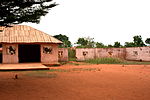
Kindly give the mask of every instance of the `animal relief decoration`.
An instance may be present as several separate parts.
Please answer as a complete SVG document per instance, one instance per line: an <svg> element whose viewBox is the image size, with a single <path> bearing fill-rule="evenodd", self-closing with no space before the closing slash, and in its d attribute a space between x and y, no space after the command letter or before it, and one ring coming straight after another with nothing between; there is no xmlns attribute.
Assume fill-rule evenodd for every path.
<svg viewBox="0 0 150 100"><path fill-rule="evenodd" d="M16 54L16 50L15 47L11 46L10 46L6 48L6 53L10 55L12 55Z"/></svg>
<svg viewBox="0 0 150 100"><path fill-rule="evenodd" d="M110 51L108 52L109 56L112 56L113 53L114 52Z"/></svg>
<svg viewBox="0 0 150 100"><path fill-rule="evenodd" d="M83 56L86 56L88 53L88 51L83 51Z"/></svg>
<svg viewBox="0 0 150 100"><path fill-rule="evenodd" d="M47 54L51 54L52 52L52 47L50 46L47 46L43 47L43 53Z"/></svg>
<svg viewBox="0 0 150 100"><path fill-rule="evenodd" d="M59 58L63 57L63 51L58 51L58 56Z"/></svg>
<svg viewBox="0 0 150 100"><path fill-rule="evenodd" d="M138 52L137 51L133 51L134 56L137 56L138 54Z"/></svg>

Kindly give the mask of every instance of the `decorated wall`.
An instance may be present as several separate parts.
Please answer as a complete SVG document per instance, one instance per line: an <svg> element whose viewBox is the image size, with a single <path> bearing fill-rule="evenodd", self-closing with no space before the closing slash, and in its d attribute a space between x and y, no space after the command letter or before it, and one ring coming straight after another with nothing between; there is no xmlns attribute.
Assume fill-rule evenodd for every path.
<svg viewBox="0 0 150 100"><path fill-rule="evenodd" d="M41 44L41 62L44 63L54 63L52 64L57 63L58 63L58 44Z"/></svg>
<svg viewBox="0 0 150 100"><path fill-rule="evenodd" d="M134 47L132 48L126 48L126 60L130 60L141 61L150 61L150 47Z"/></svg>
<svg viewBox="0 0 150 100"><path fill-rule="evenodd" d="M58 51L58 61L68 61L68 48L59 48Z"/></svg>
<svg viewBox="0 0 150 100"><path fill-rule="evenodd" d="M3 58L2 63L18 63L19 62L18 57L18 44L3 44L2 47L3 47L2 52L3 56L2 60Z"/></svg>
<svg viewBox="0 0 150 100"><path fill-rule="evenodd" d="M58 63L58 44L41 44L41 49L40 47L41 55L41 63L54 63L52 64ZM2 63L19 63L18 50L18 44L3 44L2 47L3 47L2 50L2 57L3 55L2 59Z"/></svg>
<svg viewBox="0 0 150 100"><path fill-rule="evenodd" d="M150 61L150 47L133 47L131 48L89 48L91 49L87 48L77 48L76 51L76 57L78 61L83 61L87 59L99 58L110 57L119 58L127 60L138 61Z"/></svg>

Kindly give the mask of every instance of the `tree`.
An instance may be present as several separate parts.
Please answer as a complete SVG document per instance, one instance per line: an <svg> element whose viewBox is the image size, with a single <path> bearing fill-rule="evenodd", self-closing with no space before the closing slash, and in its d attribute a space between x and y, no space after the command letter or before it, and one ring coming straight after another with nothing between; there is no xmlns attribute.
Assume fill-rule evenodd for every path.
<svg viewBox="0 0 150 100"><path fill-rule="evenodd" d="M96 48L105 48L105 45L102 43L96 42Z"/></svg>
<svg viewBox="0 0 150 100"><path fill-rule="evenodd" d="M95 47L95 45L94 38L86 37L84 38L79 38L77 42L75 43L79 45L78 47L81 48L91 48Z"/></svg>
<svg viewBox="0 0 150 100"><path fill-rule="evenodd" d="M60 34L58 35L53 36L64 43L59 46L61 47L65 47L63 48L71 47L71 42L69 41L69 37L68 37L65 35Z"/></svg>
<svg viewBox="0 0 150 100"><path fill-rule="evenodd" d="M133 42L125 42L125 47L141 47L146 46L143 41L141 36L140 35L138 36L139 35L133 37Z"/></svg>
<svg viewBox="0 0 150 100"><path fill-rule="evenodd" d="M89 48L94 48L95 46L94 38L88 37L86 38L84 38L88 41L87 46Z"/></svg>
<svg viewBox="0 0 150 100"><path fill-rule="evenodd" d="M118 48L123 46L119 43L121 42L114 42L114 46L112 47Z"/></svg>
<svg viewBox="0 0 150 100"><path fill-rule="evenodd" d="M150 45L150 38L147 38L145 42L145 43Z"/></svg>
<svg viewBox="0 0 150 100"><path fill-rule="evenodd" d="M140 35L138 36L139 35L133 37L134 40L133 40L136 47L141 47L146 46L143 41L141 36Z"/></svg>
<svg viewBox="0 0 150 100"><path fill-rule="evenodd" d="M10 26L12 24L19 24L25 22L39 23L40 22L40 18L41 16L45 16L48 12L50 9L51 8L56 6L58 4L54 3L51 3L52 0L0 0L0 26Z"/></svg>
<svg viewBox="0 0 150 100"><path fill-rule="evenodd" d="M79 44L81 46L86 46L88 43L87 39L86 41L85 38L79 38L76 44Z"/></svg>
<svg viewBox="0 0 150 100"><path fill-rule="evenodd" d="M125 42L125 45L123 46L128 47L135 47L135 46L134 42Z"/></svg>
<svg viewBox="0 0 150 100"><path fill-rule="evenodd" d="M109 48L113 48L114 47L110 44L109 43L107 47Z"/></svg>

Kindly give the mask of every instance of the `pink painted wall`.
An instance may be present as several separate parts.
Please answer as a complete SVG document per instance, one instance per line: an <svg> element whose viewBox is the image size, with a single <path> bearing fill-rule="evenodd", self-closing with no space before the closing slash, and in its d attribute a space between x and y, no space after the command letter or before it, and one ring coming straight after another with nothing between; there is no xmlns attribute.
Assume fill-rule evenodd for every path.
<svg viewBox="0 0 150 100"><path fill-rule="evenodd" d="M58 51L58 61L68 61L68 48L59 48Z"/></svg>
<svg viewBox="0 0 150 100"><path fill-rule="evenodd" d="M13 63L11 64L15 63L18 63L19 62L18 57L18 44L3 44L2 47L3 47L2 51L3 57L2 63ZM12 54L12 55L8 53L8 49L6 49L10 47L8 46L12 46L15 50L15 54Z"/></svg>
<svg viewBox="0 0 150 100"><path fill-rule="evenodd" d="M94 48L77 48L76 51L76 55L77 61L83 61L87 59L92 59L96 57L96 53L94 52L96 52Z"/></svg>
<svg viewBox="0 0 150 100"><path fill-rule="evenodd" d="M112 57L124 59L125 57L125 48L95 48L96 52L96 58L110 57Z"/></svg>
<svg viewBox="0 0 150 100"><path fill-rule="evenodd" d="M126 48L126 60L130 60L143 61L150 61L150 47L133 47L131 48Z"/></svg>
<svg viewBox="0 0 150 100"><path fill-rule="evenodd" d="M150 47L134 47L130 48L77 48L76 51L76 57L78 61L82 61L88 59L98 58L109 57L121 58L122 59L136 61L150 61ZM83 55L83 52L86 52L86 55Z"/></svg>
<svg viewBox="0 0 150 100"><path fill-rule="evenodd" d="M58 63L58 44L41 44L41 62L44 63L53 64ZM43 47L52 47L52 52L49 54L44 53L43 51Z"/></svg>
<svg viewBox="0 0 150 100"><path fill-rule="evenodd" d="M53 64L58 63L58 44L41 44L41 63L52 63ZM3 45L2 54L3 54L2 63L19 63L18 50L18 44L3 44L2 47ZM43 51L43 47L52 47L52 52L49 54L44 53ZM8 49L6 49L10 47L8 46L13 46L11 47L15 48L15 54L12 54L12 55L8 53Z"/></svg>

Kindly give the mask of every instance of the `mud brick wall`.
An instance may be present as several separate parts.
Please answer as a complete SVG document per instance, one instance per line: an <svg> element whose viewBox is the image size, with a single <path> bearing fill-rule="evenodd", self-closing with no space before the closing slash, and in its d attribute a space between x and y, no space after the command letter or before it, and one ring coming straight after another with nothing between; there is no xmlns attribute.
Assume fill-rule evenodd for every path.
<svg viewBox="0 0 150 100"><path fill-rule="evenodd" d="M52 63L53 64L58 63L58 44L41 44L41 62L44 63ZM52 49L51 53L45 53L43 49L45 48L43 47L51 47Z"/></svg>
<svg viewBox="0 0 150 100"><path fill-rule="evenodd" d="M96 58L100 58L109 57L119 58L124 59L125 57L125 48L95 48L96 52Z"/></svg>
<svg viewBox="0 0 150 100"><path fill-rule="evenodd" d="M2 63L9 63L7 64L11 63L13 64L14 63L18 63L19 62L18 55L18 44L2 44L3 49L2 50L3 56L2 60L3 58ZM7 48L10 48L10 46L15 50L14 54L12 51L12 53L8 51L10 50Z"/></svg>
<svg viewBox="0 0 150 100"><path fill-rule="evenodd" d="M87 59L99 58L108 57L112 57L119 58L127 60L136 61L150 61L150 47L133 47L131 48L77 48L76 51L76 57L78 61L83 61Z"/></svg>
<svg viewBox="0 0 150 100"><path fill-rule="evenodd" d="M58 61L68 61L68 48L59 48L58 51Z"/></svg>
<svg viewBox="0 0 150 100"><path fill-rule="evenodd" d="M130 60L141 61L150 61L150 47L133 47L131 48L126 48L126 60Z"/></svg>
<svg viewBox="0 0 150 100"><path fill-rule="evenodd" d="M77 61L83 61L87 59L92 59L96 57L95 49L93 48L79 48L81 49L76 49L76 55Z"/></svg>

